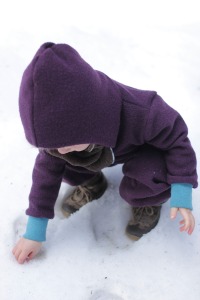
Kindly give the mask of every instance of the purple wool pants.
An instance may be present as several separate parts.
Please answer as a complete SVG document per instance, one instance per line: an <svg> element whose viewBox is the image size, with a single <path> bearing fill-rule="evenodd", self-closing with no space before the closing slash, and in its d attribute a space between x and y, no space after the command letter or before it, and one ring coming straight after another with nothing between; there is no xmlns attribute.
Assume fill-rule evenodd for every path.
<svg viewBox="0 0 200 300"><path fill-rule="evenodd" d="M126 201L132 206L136 207L149 206L156 206L161 204L167 201L170 196L170 186L167 182L167 174L165 162L163 155L161 151L151 147L145 146L132 156L129 160L124 163L122 170L124 175L120 184L119 188L119 192L122 198ZM63 180L69 184L75 186L79 185L92 178L96 173L90 171L83 168L79 168L71 166L67 166L64 175Z"/></svg>

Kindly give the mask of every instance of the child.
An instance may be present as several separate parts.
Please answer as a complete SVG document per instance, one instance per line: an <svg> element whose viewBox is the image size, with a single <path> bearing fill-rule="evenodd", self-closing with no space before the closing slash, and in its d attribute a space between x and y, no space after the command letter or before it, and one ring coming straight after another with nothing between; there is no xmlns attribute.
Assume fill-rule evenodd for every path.
<svg viewBox="0 0 200 300"><path fill-rule="evenodd" d="M126 86L111 79L103 73L95 70L81 58L79 54L69 45L63 44L45 43L40 48L25 71L21 83L19 99L19 109L27 140L39 149L39 153L36 159L33 171L33 181L29 199L29 207L26 212L29 217L26 232L13 249L13 253L19 263L32 259L39 251L45 237L48 220L54 218L54 206L62 180L77 187L74 191L63 203L62 210L68 216L78 210L87 203L102 196L107 187L107 181L101 170L106 167L123 164L123 178L119 188L120 196L132 206L133 219L127 224L126 232L132 239L137 240L156 226L160 216L161 205L171 197L171 218L175 218L179 210L182 216L180 231L186 231L191 234L194 228L195 222L192 213L192 188L197 187L196 160L194 151L187 136L187 127L180 114L166 104L156 92L140 90Z"/></svg>

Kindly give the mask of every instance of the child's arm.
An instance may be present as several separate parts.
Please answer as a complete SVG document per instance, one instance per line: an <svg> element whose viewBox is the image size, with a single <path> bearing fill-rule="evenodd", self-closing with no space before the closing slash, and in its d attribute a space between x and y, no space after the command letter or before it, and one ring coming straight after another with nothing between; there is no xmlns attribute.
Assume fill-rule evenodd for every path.
<svg viewBox="0 0 200 300"><path fill-rule="evenodd" d="M48 219L54 218L54 206L59 190L62 179L62 175L64 170L65 162L60 159L51 156L43 151L40 151L36 159L36 160L33 172L33 182L29 198L29 207L26 212L29 216L27 227L25 235L21 238L13 249L13 253L19 263L23 263L27 259L29 260L36 256L39 251L41 247L41 242L45 241L46 230Z"/></svg>
<svg viewBox="0 0 200 300"><path fill-rule="evenodd" d="M171 217L175 218L178 210L184 218L181 222L182 227L179 229L182 231L186 231L190 234L193 232L195 224L194 218L191 212L192 208L192 188L196 188L198 184L197 181L196 160L196 156L189 139L187 126L178 112L177 112L164 102L160 96L156 95L152 100L147 122L145 129L145 142L163 151L164 158L166 163L167 176L166 177L167 182L171 185Z"/></svg>
<svg viewBox="0 0 200 300"><path fill-rule="evenodd" d="M197 187L196 155L188 137L188 131L187 126L180 114L164 102L160 96L156 95L152 100L150 109L148 113L148 118L145 129L144 138L144 142L157 148L161 150L165 159L167 174L166 179L169 185L176 183L186 183L191 184L193 188Z"/></svg>
<svg viewBox="0 0 200 300"><path fill-rule="evenodd" d="M32 175L32 185L31 190L29 196L29 206L26 211L27 215L35 217L39 217L51 219L54 217L54 207L58 194L62 180L66 162L60 158L54 157L41 150L37 156L35 162Z"/></svg>

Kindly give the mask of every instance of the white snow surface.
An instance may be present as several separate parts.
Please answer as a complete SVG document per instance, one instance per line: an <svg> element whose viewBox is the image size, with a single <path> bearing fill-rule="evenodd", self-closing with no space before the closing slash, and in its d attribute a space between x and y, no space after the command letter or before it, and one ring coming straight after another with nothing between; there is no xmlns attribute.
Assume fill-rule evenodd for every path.
<svg viewBox="0 0 200 300"><path fill-rule="evenodd" d="M28 196L31 185L32 168L37 151L26 142L18 111L18 91L23 70L32 58L35 52L42 43L48 41L67 43L74 47L93 67L106 73L113 79L138 88L155 90L171 105L181 113L189 127L189 136L198 158L200 153L200 128L199 124L200 102L200 24L198 1L171 1L146 0L138 1L105 1L70 1L66 0L48 1L14 1L8 0L1 3L0 18L0 140L1 144L0 165L1 218L0 245L0 300L44 300L156 300L200 300L200 193L198 189L193 190L193 212L196 219L196 228L191 236L179 232L180 217L172 222L169 217L169 202L163 205L160 222L156 228L137 242L130 241L124 232L131 215L130 206L122 200L117 190L122 176L121 166L105 169L109 184L109 188L102 198L87 205L66 220L60 212L60 205L65 195L70 191L70 187L63 183L55 207L55 218L49 222L47 237L40 254L33 260L23 265L18 264L11 253L14 245L24 232L27 219L25 212L28 205Z"/></svg>

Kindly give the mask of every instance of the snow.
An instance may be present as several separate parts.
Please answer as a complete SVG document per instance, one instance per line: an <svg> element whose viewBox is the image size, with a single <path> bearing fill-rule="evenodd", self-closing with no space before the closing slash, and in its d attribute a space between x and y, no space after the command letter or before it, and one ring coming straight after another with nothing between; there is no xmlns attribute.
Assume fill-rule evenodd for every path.
<svg viewBox="0 0 200 300"><path fill-rule="evenodd" d="M200 193L197 188L193 193L193 212L196 219L196 227L192 236L179 232L178 223L180 218L171 222L169 215L169 202L163 205L160 222L156 228L137 242L130 241L123 232L131 216L130 206L119 197L118 188L122 176L121 165L104 170L109 182L109 188L101 199L87 205L68 219L64 218L60 211L60 204L70 188L63 182L55 208L56 217L49 223L47 239L38 257L28 263L20 265L16 262L11 252L14 244L24 232L27 218L25 213L28 203L28 196L31 184L31 173L37 151L26 142L18 111L18 93L22 72L41 43L46 41L65 42L76 48L80 53L93 67L106 73L112 78L141 89L155 89L171 105L181 113L188 125L190 138L198 158L200 151L199 137L200 85L199 80L200 58L200 25L198 0L183 1L176 0L162 1L155 0L131 1L90 1L47 0L30 2L22 0L14 1L9 0L1 4L0 30L1 34L0 47L0 129L1 153L0 158L1 224L0 239L1 244L0 259L0 300L44 299L55 300L152 300L156 299L169 300L200 300L200 236L199 203Z"/></svg>

